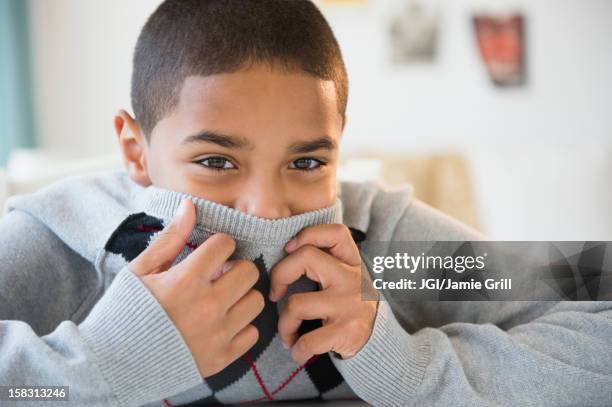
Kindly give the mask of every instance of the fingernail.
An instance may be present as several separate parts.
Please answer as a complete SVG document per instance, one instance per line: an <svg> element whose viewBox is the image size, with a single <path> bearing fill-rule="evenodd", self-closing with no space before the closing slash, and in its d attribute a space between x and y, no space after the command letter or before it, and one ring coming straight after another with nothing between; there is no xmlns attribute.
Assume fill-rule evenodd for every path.
<svg viewBox="0 0 612 407"><path fill-rule="evenodd" d="M283 341L281 341L283 348L287 350L291 348Z"/></svg>
<svg viewBox="0 0 612 407"><path fill-rule="evenodd" d="M222 267L222 273L224 273L231 269L232 265L232 262L228 261L229 262L225 262Z"/></svg>
<svg viewBox="0 0 612 407"><path fill-rule="evenodd" d="M275 294L276 294L274 289L271 288L269 294L269 299L272 301L276 301L274 300L275 298Z"/></svg>

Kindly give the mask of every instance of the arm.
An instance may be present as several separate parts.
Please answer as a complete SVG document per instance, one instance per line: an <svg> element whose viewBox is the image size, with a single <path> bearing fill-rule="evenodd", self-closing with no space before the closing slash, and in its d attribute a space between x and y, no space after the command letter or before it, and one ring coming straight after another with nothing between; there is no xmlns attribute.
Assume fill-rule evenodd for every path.
<svg viewBox="0 0 612 407"><path fill-rule="evenodd" d="M126 267L117 275L107 291L103 294L102 282L91 265L64 245L58 237L30 215L20 211L11 211L0 222L0 385L58 385L70 387L70 405L126 406L139 405L179 393L201 383L201 376L186 344L160 305L136 276ZM83 314L104 294L88 315ZM167 372L173 372L170 380Z"/></svg>
<svg viewBox="0 0 612 407"><path fill-rule="evenodd" d="M400 307L393 298L380 299L373 331L365 346L353 357L345 360L333 359L336 366L358 395L374 405L539 405L575 405L610 406L612 402L612 302L452 302L408 303L404 299ZM481 238L466 228L458 228L455 222L419 202L408 207L396 228L392 241L422 240L477 240Z"/></svg>

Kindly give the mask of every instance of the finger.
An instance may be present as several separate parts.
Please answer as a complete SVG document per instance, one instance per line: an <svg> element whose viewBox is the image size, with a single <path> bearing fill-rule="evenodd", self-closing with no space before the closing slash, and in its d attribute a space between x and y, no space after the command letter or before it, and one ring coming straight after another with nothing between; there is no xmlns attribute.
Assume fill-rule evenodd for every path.
<svg viewBox="0 0 612 407"><path fill-rule="evenodd" d="M195 208L192 202L188 199L183 201L179 207L175 216L172 220L163 230L159 232L154 241L138 256L130 264L130 269L136 274L140 276L166 271L171 265L182 251L187 243L195 224Z"/></svg>
<svg viewBox="0 0 612 407"><path fill-rule="evenodd" d="M229 357L233 363L238 358L243 355L251 348L256 344L259 338L259 333L257 329L253 324L249 324L238 333L232 340L230 344L229 351Z"/></svg>
<svg viewBox="0 0 612 407"><path fill-rule="evenodd" d="M299 293L290 295L279 317L278 327L279 337L285 348L288 348L294 345L298 338L298 330L303 320L308 320L321 319L325 321L331 317L334 309L333 304L331 304L330 297L328 293L324 291L319 291L315 292Z"/></svg>
<svg viewBox="0 0 612 407"><path fill-rule="evenodd" d="M342 224L323 224L306 228L300 232L285 246L285 250L290 254L304 245L312 245L328 251L333 256L345 263L354 266L359 265L361 262L359 251L347 226Z"/></svg>
<svg viewBox="0 0 612 407"><path fill-rule="evenodd" d="M327 253L311 245L300 247L300 248L277 263L272 269L270 273L270 289L269 298L273 301L277 301L282 298L287 290L288 286L297 280L304 274L310 279L319 283L323 289L331 285L333 281L338 280L339 276L337 271L341 264L339 260Z"/></svg>
<svg viewBox="0 0 612 407"><path fill-rule="evenodd" d="M334 346L342 334L335 325L327 325L300 336L296 343L291 349L291 353L294 360L301 365L305 363L313 356L328 352L334 349Z"/></svg>
<svg viewBox="0 0 612 407"><path fill-rule="evenodd" d="M209 282L215 273L221 268L235 250L236 244L233 238L226 234L220 233L216 233L208 238L182 261L179 266L183 273L187 275L193 275L203 277Z"/></svg>
<svg viewBox="0 0 612 407"><path fill-rule="evenodd" d="M231 268L220 277L212 283L213 291L218 297L220 302L224 305L226 310L236 303L240 299L253 287L259 278L259 271L253 262L245 260L237 260L232 262Z"/></svg>
<svg viewBox="0 0 612 407"><path fill-rule="evenodd" d="M259 315L265 306L265 301L263 296L258 290L252 289L229 309L225 320L228 331L232 337L234 336Z"/></svg>

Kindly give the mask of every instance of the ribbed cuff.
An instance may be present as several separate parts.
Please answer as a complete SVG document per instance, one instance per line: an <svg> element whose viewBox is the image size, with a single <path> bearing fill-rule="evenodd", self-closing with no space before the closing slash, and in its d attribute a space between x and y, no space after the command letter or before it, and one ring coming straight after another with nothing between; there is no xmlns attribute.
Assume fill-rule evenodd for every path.
<svg viewBox="0 0 612 407"><path fill-rule="evenodd" d="M96 357L98 366L117 398L121 406L141 405L150 402L157 401L182 392L203 382L195 361L182 337L161 306L136 275L125 266L117 275L107 291L88 316L79 326L80 331Z"/></svg>
<svg viewBox="0 0 612 407"><path fill-rule="evenodd" d="M355 355L347 359L331 358L336 367L352 389L360 398L374 405L395 406L405 405L410 395L414 393L422 382L429 359L429 343L418 340L405 331L397 321L387 301L382 299L381 295L373 330L371 335L364 347Z"/></svg>

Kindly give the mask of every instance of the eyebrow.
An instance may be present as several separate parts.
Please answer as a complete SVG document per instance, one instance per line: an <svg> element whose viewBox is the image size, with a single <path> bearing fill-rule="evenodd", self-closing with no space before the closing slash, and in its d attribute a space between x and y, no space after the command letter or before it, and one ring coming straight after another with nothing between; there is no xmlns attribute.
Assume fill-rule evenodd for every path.
<svg viewBox="0 0 612 407"><path fill-rule="evenodd" d="M181 144L202 143L210 143L218 145L222 147L235 149L250 150L254 149L254 145L246 139L238 136L226 135L210 131L202 131L202 132L192 135L186 137ZM337 144L329 136L323 136L313 140L293 143L289 148L290 153L301 154L309 153L323 149L332 151L337 148Z"/></svg>
<svg viewBox="0 0 612 407"><path fill-rule="evenodd" d="M298 154L310 153L321 149L330 150L335 150L337 147L336 143L330 137L326 136L321 137L311 141L299 142L292 144L289 149L290 152Z"/></svg>
<svg viewBox="0 0 612 407"><path fill-rule="evenodd" d="M186 137L181 144L202 143L210 143L218 145L222 147L228 148L248 150L252 150L254 147L249 141L244 138L230 135L226 135L210 131L201 131L203 132Z"/></svg>

